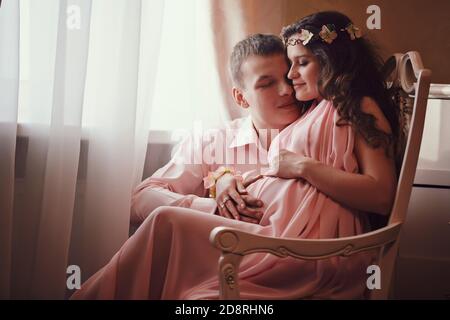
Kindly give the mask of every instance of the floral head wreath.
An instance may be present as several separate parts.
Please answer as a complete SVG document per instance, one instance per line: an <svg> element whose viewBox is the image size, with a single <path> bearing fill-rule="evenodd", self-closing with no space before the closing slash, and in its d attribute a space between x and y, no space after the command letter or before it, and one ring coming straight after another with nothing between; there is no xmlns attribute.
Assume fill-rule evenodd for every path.
<svg viewBox="0 0 450 320"><path fill-rule="evenodd" d="M337 30L334 24L327 24L322 26L321 30L315 33L312 32L306 29L301 29L299 38L292 38L286 41L285 44L287 46L294 46L298 44L298 43L302 43L304 46L311 42L320 38L324 43L331 44L338 36ZM342 32L346 32L349 34L351 41L362 37L361 30L352 24L350 24L345 28L339 30Z"/></svg>

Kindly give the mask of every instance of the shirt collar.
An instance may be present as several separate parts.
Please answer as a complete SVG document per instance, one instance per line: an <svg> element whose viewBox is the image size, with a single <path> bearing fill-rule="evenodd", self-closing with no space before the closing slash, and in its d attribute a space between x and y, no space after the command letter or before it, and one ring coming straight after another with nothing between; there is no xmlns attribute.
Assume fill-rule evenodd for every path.
<svg viewBox="0 0 450 320"><path fill-rule="evenodd" d="M248 117L244 118L240 126L236 129L236 133L233 138L231 142L228 146L229 148L240 147L249 144L254 144L258 145L259 139L254 127L251 116L246 116Z"/></svg>

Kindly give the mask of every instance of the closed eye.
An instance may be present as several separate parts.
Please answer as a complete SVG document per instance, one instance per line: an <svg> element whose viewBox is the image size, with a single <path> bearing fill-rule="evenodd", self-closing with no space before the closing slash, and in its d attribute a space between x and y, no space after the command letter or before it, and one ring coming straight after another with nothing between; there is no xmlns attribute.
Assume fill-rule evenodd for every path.
<svg viewBox="0 0 450 320"><path fill-rule="evenodd" d="M269 82L260 84L259 86L260 88L264 88L269 87L275 83L272 81Z"/></svg>

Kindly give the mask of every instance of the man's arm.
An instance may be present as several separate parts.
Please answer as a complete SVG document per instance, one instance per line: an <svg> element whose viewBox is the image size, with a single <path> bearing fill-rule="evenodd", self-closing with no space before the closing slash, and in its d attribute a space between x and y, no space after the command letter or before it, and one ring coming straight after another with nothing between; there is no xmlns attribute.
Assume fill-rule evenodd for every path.
<svg viewBox="0 0 450 320"><path fill-rule="evenodd" d="M203 147L201 141L194 141L194 138L189 137L180 144L178 150L170 161L163 167L158 170L150 177L144 180L135 190L132 195L131 212L131 221L133 224L140 223L155 209L161 206L176 206L190 208L202 211L208 213L214 213L217 207L214 199L207 198L207 192L203 185L203 178L209 170L208 166L199 159L203 154Z"/></svg>

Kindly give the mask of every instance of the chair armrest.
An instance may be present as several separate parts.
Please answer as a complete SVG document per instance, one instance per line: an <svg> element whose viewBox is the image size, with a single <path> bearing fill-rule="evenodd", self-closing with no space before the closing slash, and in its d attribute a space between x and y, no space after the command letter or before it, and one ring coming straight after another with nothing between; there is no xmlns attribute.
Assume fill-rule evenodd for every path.
<svg viewBox="0 0 450 320"><path fill-rule="evenodd" d="M355 236L332 239L311 239L281 238L258 235L237 229L228 227L217 227L212 230L210 234L210 241L213 245L224 253L230 253L243 256L251 253L262 252L270 253L282 258L289 256L307 260L320 259L338 255L343 256L347 256L359 252L381 247L396 240L400 231L401 223L397 222L380 229L367 233Z"/></svg>

